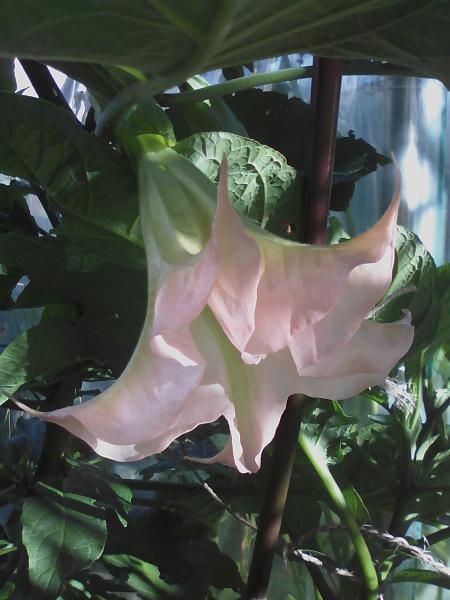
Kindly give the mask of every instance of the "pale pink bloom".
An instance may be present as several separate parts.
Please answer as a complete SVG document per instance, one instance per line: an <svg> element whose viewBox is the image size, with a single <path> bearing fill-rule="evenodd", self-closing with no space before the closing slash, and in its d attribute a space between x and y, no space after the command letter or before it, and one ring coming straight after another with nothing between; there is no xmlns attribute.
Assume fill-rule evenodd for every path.
<svg viewBox="0 0 450 600"><path fill-rule="evenodd" d="M414 334L408 315L398 323L382 324L366 320L367 315L390 287L394 257L396 222L400 199L399 190L379 223L363 234L342 244L323 248L301 245L272 236L248 221L245 225L228 200L226 164L222 166L216 209L210 197L210 185L193 166L170 150L145 155L141 169L141 217L148 262L149 302L146 319L136 349L121 377L107 390L88 402L48 413L26 410L60 425L87 442L98 454L119 461L133 461L163 450L178 436L224 415L230 427L230 441L220 453L206 462L224 462L243 472L255 472L259 469L262 450L272 439L289 395L299 392L314 397L342 400L376 384L383 384L389 372L410 347Z"/></svg>

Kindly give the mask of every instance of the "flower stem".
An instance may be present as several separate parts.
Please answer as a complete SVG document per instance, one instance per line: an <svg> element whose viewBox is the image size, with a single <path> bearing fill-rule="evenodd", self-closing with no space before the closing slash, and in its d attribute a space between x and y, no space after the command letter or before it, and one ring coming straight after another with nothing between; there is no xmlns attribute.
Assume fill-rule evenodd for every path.
<svg viewBox="0 0 450 600"><path fill-rule="evenodd" d="M295 454L302 411L306 396L291 396L288 400L287 407L283 415L274 438L272 464L261 511L259 525L244 600L266 600L273 560L281 525ZM327 217L329 204L336 137L336 130L342 67L341 61L330 59L317 59L313 75L313 88L312 103L314 110L314 143L311 161L311 176L318 172L321 174L320 184L311 182L302 200L305 206L306 233L300 241L308 243L324 243L326 237ZM324 137L318 140L319 135Z"/></svg>
<svg viewBox="0 0 450 600"><path fill-rule="evenodd" d="M367 600L377 600L378 596L378 578L369 550L356 520L347 505L347 503L338 485L334 479L326 463L326 458L320 449L312 443L302 430L298 437L298 443L327 491L334 505L336 510L346 527L355 548L356 554L358 558L365 583L367 592Z"/></svg>

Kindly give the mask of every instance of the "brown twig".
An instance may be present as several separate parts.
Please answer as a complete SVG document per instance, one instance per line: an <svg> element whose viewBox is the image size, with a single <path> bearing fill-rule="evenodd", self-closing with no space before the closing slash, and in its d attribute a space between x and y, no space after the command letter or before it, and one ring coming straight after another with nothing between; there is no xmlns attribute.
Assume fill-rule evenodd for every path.
<svg viewBox="0 0 450 600"><path fill-rule="evenodd" d="M370 525L363 525L359 528L363 534L382 540L397 547L403 552L414 557L425 566L431 567L444 576L450 577L450 568L432 556L431 553L416 545L411 544L403 536L394 536L390 533L381 531ZM302 547L306 540L320 533L326 533L332 531L346 531L346 525L328 525L315 528L304 533L298 540L298 544ZM292 552L295 554L299 549L298 548ZM423 538L425 543L428 538Z"/></svg>
<svg viewBox="0 0 450 600"><path fill-rule="evenodd" d="M323 557L324 561L313 554L300 548L295 548L290 544L279 538L276 545L276 552L286 560L294 560L302 562L309 568L317 569L318 568L326 570L332 574L354 580L360 580L360 578L354 573L345 568L338 565L330 557ZM229 514L239 522L253 531L258 531L258 529L254 524L237 512L232 509L197 473L197 477L201 485L220 506Z"/></svg>
<svg viewBox="0 0 450 600"><path fill-rule="evenodd" d="M201 481L201 485L207 492L226 512L232 516L238 521L243 524L247 527L257 532L257 527L239 513L235 511L212 489L206 481Z"/></svg>
<svg viewBox="0 0 450 600"><path fill-rule="evenodd" d="M321 58L315 60L312 89L312 101L314 112L314 132L310 174L303 203L306 208L306 222L305 233L301 241L308 243L323 244L326 238L327 217L329 209L332 173L336 140L336 131L342 69L341 61ZM289 399L275 436L273 447L272 466L260 515L259 525L244 600L266 600L273 560L277 545L296 450L302 406L306 397L294 396Z"/></svg>

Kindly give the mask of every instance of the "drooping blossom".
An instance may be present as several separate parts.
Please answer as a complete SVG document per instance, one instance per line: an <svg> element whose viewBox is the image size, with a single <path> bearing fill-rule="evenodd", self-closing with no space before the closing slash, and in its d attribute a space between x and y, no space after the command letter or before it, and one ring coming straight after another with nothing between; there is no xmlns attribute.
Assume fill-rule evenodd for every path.
<svg viewBox="0 0 450 600"><path fill-rule="evenodd" d="M170 149L157 150L143 148L139 164L141 221L148 266L148 308L140 338L130 361L119 379L107 391L84 403L46 413L27 411L60 425L88 443L98 454L119 461L134 461L163 450L180 435L223 416L229 424L230 436L225 448L207 462L224 462L243 472L255 472L259 469L262 450L272 439L289 395L299 392L313 397L341 400L382 382L413 342L413 330L408 315L398 323L384 324L365 319L390 286L394 258L396 223L400 197L399 189L381 220L361 236L331 247L312 247L280 239L241 219L228 199L226 163L222 165L216 203L214 186L190 163Z"/></svg>

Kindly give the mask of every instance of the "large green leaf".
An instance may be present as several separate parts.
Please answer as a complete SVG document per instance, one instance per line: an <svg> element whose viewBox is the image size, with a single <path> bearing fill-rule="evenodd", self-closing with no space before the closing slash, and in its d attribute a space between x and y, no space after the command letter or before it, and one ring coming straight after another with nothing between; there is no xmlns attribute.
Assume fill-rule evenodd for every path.
<svg viewBox="0 0 450 600"><path fill-rule="evenodd" d="M106 262L116 264L121 267L130 268L142 271L146 270L146 262L144 250L132 244L113 234L102 226L90 223L83 219L70 213L66 213L61 223L54 228L54 233L68 241L68 253L91 266L102 265Z"/></svg>
<svg viewBox="0 0 450 600"><path fill-rule="evenodd" d="M14 59L0 59L0 89L10 92L14 92L16 88L16 84L14 64Z"/></svg>
<svg viewBox="0 0 450 600"><path fill-rule="evenodd" d="M86 132L68 112L45 101L28 97L0 92L0 172L9 176L23 178L46 189L51 201L58 205L71 216L94 227L83 232L83 236L96 238L98 234L96 228L104 229L103 238L107 237L117 245L123 241L120 248L131 265L142 259L142 243L138 212L136 180L128 161L105 142ZM73 223L70 232L75 233Z"/></svg>
<svg viewBox="0 0 450 600"><path fill-rule="evenodd" d="M210 132L196 134L178 143L174 149L188 158L206 175L214 182L218 182L221 160L226 157L228 161L228 187L231 200L238 211L275 233L280 233L284 219L292 221L293 214L298 212L300 187L295 185L299 179L297 172L287 164L286 159L277 151L253 140L225 132Z"/></svg>
<svg viewBox="0 0 450 600"><path fill-rule="evenodd" d="M88 567L101 556L106 542L107 530L102 511L94 507L94 499L73 494L66 489L61 491L39 483L39 496L25 498L21 519L23 528L22 539L28 555L29 565L28 573L30 583L33 589L33 597L54 599L69 576L79 570Z"/></svg>
<svg viewBox="0 0 450 600"><path fill-rule="evenodd" d="M66 321L58 319L50 320L42 320L42 322L19 335L0 355L0 404L8 398L1 391L12 394L23 385L59 372L65 368L87 360L90 354L77 328Z"/></svg>
<svg viewBox="0 0 450 600"><path fill-rule="evenodd" d="M12 230L17 230L29 235L38 235L38 229L35 221L31 215L28 205L24 196L24 191L13 182L9 185L0 184L0 232Z"/></svg>
<svg viewBox="0 0 450 600"><path fill-rule="evenodd" d="M448 36L449 3L445 0L347 0L324 0L320 2L299 2L295 0L239 0L217 0L206 2L199 0L155 0L129 3L124 0L81 0L75 3L44 0L40 2L4 0L0 12L0 55L7 57L19 56L49 60L78 61L135 67L153 74L165 75L172 72L185 79L191 75L214 67L247 63L260 58L296 52L309 52L324 56L355 58L371 57L389 61L447 81L450 62L450 40Z"/></svg>

